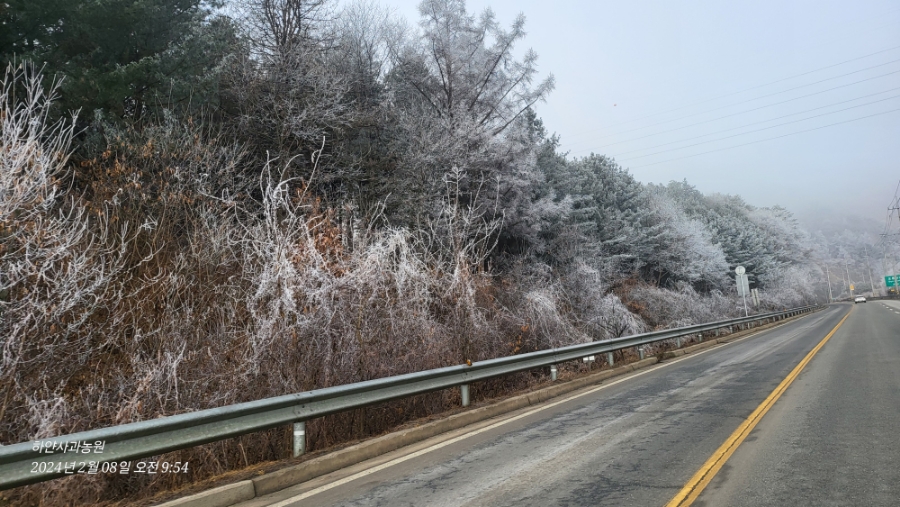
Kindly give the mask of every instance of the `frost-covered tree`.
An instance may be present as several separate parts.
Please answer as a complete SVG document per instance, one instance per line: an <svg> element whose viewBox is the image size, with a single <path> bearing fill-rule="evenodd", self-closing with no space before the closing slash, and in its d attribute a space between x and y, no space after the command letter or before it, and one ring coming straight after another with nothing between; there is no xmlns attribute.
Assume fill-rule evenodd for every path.
<svg viewBox="0 0 900 507"><path fill-rule="evenodd" d="M713 243L710 231L699 219L690 218L662 188L649 187L649 202L656 228L660 232L651 238L654 244L645 256L643 271L660 286L671 286L679 282L686 282L702 289L723 288L727 279L728 267L724 253L719 245Z"/></svg>
<svg viewBox="0 0 900 507"><path fill-rule="evenodd" d="M81 109L83 118L90 119L98 108L112 118L123 118L133 121L144 120L148 113L160 112L161 107L195 113L202 107L217 107L218 68L235 41L235 26L229 19L216 13L225 3L217 0L110 0L101 2L89 0L6 0L0 7L0 61L5 62L28 60L44 66L45 76L63 78L55 107L64 112Z"/></svg>
<svg viewBox="0 0 900 507"><path fill-rule="evenodd" d="M336 140L359 117L358 108L354 106L349 79L334 66L329 58L332 35L327 13L330 2L322 0L247 0L242 4L244 28L242 43L229 60L224 72L223 113L225 124L232 135L244 144L258 167L277 160L297 186L314 186L318 194L326 196L354 174L355 168L340 164L335 154ZM246 180L254 178L255 170L245 176Z"/></svg>
<svg viewBox="0 0 900 507"><path fill-rule="evenodd" d="M527 110L546 97L553 87L552 75L535 84L537 55L532 50L527 51L523 60L516 60L513 53L516 44L524 38L525 17L520 14L508 31L501 28L490 8L477 17L466 12L464 0L425 0L419 5L421 32L420 37L401 49L396 66L404 82L414 90L435 116L446 121L446 127L451 130L464 129L491 137L499 135Z"/></svg>
<svg viewBox="0 0 900 507"><path fill-rule="evenodd" d="M783 208L758 208L750 205L737 196L716 194L705 196L685 182L673 182L666 187L666 191L685 211L689 217L697 220L708 228L713 240L720 245L730 269L740 264L746 268L752 286L764 287L775 280L778 274L790 267L804 264L810 255L811 247L808 238L788 211Z"/></svg>
<svg viewBox="0 0 900 507"><path fill-rule="evenodd" d="M229 21L212 15L219 1L177 0L46 1L0 0L0 53L46 58L51 71L70 69L63 99L80 89L98 90L81 104L130 116L172 84L172 100L182 104L195 88L202 108L163 106L135 122L94 121L86 131L55 119L51 81L20 69L7 75L0 88L0 439L4 444L358 381L728 317L742 313L731 277L736 264L745 265L767 308L808 303L823 288L824 268L845 287L865 275L860 263L873 241L849 226L808 236L787 210L752 206L737 196L705 195L685 182L645 186L612 159L598 154L571 160L540 121L537 108L553 87L552 77L538 78L535 53L518 50L525 37L523 16L502 27L490 10L472 15L461 0L424 0L415 30L370 0L238 0ZM401 423L457 405L452 389L308 422L311 449L383 432ZM113 501L120 491L157 492L189 478L129 476L54 482L14 492L13 504L44 505ZM273 430L179 452L202 480L233 465L278 460L289 433ZM474 396L526 387L540 378L530 373L472 384ZM134 44L110 43L124 32ZM891 255L879 250L868 267Z"/></svg>
<svg viewBox="0 0 900 507"><path fill-rule="evenodd" d="M572 162L562 171L558 171L553 178L562 194L570 196L573 202L571 216L592 251L589 255L593 264L602 263L608 273L636 274L643 265L656 239L663 231L663 226L653 218L648 197L640 183L611 159L604 156L592 155Z"/></svg>
<svg viewBox="0 0 900 507"><path fill-rule="evenodd" d="M397 130L393 143L399 158L396 168L389 176L398 186L391 199L398 204L388 207L409 223L435 215L442 190L440 182L453 166L466 173L466 185L460 189L460 200L490 218L516 221L518 217L504 217L504 213L521 207L517 203L527 197L529 187L537 182L533 170L534 140L530 132L531 124L526 116L531 107L546 97L553 87L552 76L537 83L536 54L529 50L521 61L514 57L514 46L524 38L524 16L519 16L508 31L501 27L489 9L477 17L469 14L462 0L425 0L418 6L421 15L420 30L395 49L391 72L387 79L391 94L389 104L395 111Z"/></svg>
<svg viewBox="0 0 900 507"><path fill-rule="evenodd" d="M819 282L816 288L818 293L824 297L828 297L828 281L831 281L831 295L836 298L850 297L849 284L854 284L854 294L887 294L888 289L885 285L884 276L900 273L900 267L898 263L900 248L897 243L897 237L890 228L887 235L881 236L886 232L884 224L858 217L832 216L826 212L814 218L807 218L806 227L811 230L812 258L817 269L815 276Z"/></svg>

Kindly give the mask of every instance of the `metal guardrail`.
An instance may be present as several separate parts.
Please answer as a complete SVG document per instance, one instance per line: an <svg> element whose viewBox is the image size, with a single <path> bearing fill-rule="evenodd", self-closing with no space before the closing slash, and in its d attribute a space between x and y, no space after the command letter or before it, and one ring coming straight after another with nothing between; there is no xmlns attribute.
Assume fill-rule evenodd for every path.
<svg viewBox="0 0 900 507"><path fill-rule="evenodd" d="M135 460L284 425L300 423L310 419L414 395L460 386L467 392L469 383L503 375L580 359L591 356L706 332L756 322L780 319L814 310L819 306L809 306L775 312L558 348L475 362L471 366L463 365L441 368L304 392L71 434L40 440L63 446L73 442L104 442L102 453L78 454L55 452L51 454L32 441L0 447L0 491L68 475L63 465L69 461L81 463L91 460L100 463L115 463ZM295 441L295 453L305 445Z"/></svg>

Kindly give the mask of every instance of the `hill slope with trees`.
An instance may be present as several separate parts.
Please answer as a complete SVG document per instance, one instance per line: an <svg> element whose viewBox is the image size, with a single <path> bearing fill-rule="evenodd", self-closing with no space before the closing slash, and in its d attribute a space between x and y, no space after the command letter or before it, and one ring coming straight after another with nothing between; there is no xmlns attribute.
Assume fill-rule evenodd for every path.
<svg viewBox="0 0 900 507"><path fill-rule="evenodd" d="M342 6L323 0L247 0L229 5L197 0L73 0L50 2L7 0L0 10L0 53L9 65L0 90L0 344L0 442L7 444L368 379L728 317L744 312L734 290L733 268L743 264L767 309L805 304L821 299L824 280L814 238L783 207L759 208L731 195L705 195L686 182L646 186L608 156L567 157L536 114L555 82L538 71L536 53L516 51L526 37L524 16L505 26L489 11L469 13L462 0L424 0L415 28L368 1ZM92 503L134 497L287 455L290 435L278 429L180 453L193 467L187 477L81 476L17 490L24 504ZM308 428L311 450L384 431L400 423L454 406L456 395L447 391L312 422ZM475 396L507 392L535 381L537 373L484 383Z"/></svg>

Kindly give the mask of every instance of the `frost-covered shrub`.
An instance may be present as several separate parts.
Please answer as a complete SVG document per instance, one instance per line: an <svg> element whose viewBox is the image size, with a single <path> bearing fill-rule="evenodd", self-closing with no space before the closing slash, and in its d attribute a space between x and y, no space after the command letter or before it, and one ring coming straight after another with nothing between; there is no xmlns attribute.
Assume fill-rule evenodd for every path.
<svg viewBox="0 0 900 507"><path fill-rule="evenodd" d="M645 330L645 326L639 317L629 311L617 295L609 291L609 285L598 270L578 261L560 277L572 310L572 318L594 341L640 333Z"/></svg>
<svg viewBox="0 0 900 507"><path fill-rule="evenodd" d="M92 333L98 321L114 325L121 324L125 316L113 314L109 302L119 297L126 250L134 235L127 224L115 224L112 211L104 206L91 216L77 200L63 196L61 185L72 134L72 125L62 122L50 124L47 119L56 87L44 93L39 74L28 66L7 70L0 92L0 231L0 339L3 353L0 363L0 391L6 401L0 414L0 438L8 437L13 428L26 428L31 434L46 435L72 426L53 417L36 417L34 407L57 407L47 411L59 414L65 413L66 402L54 396L42 397L33 388L41 384L45 393L56 393L65 385L66 377L47 378L41 368L56 363L68 368L87 362L86 350L104 345L103 337ZM9 417L18 408L32 412L32 416L21 420Z"/></svg>
<svg viewBox="0 0 900 507"><path fill-rule="evenodd" d="M95 119L86 135L99 150L80 149L81 159L69 160L72 124L47 122L54 86L45 94L37 74L22 68L6 76L0 99L0 400L0 443L5 444L416 371L735 316L740 308L736 298L711 290L729 285L727 262L746 258L758 263L764 305L788 306L811 296L801 279L813 277L797 266L797 237L782 210L756 211L754 231L775 230L778 248L794 248L793 257L770 255L763 233L717 242L752 209L733 199L691 199L719 210L705 214L680 197L650 199L640 183L610 159L596 156L571 165L558 155L552 173L541 174L533 150L543 135L533 112L518 114L497 94L476 108L490 113L498 103L508 111L485 122L436 117L399 103L394 120L404 124L394 142L374 136L371 142L393 152L372 187L353 197L334 141L328 137L311 153L305 150L331 128L305 124L306 114L295 108L288 118L255 118L270 125L260 135L286 127L280 148L264 158L266 139L247 144L246 128L224 133L169 115L139 128L125 128ZM123 490L149 492L288 454L290 435L281 428L179 452L193 465L190 477L79 477L19 490L24 503L53 505L113 498ZM455 406L456 391L448 390L313 421L308 426L311 450L384 431L400 423ZM539 371L473 384L473 394L504 394L547 374ZM537 100L549 87L541 84L527 93ZM531 63L518 70L530 77Z"/></svg>
<svg viewBox="0 0 900 507"><path fill-rule="evenodd" d="M115 302L122 297L127 279L128 250L136 234L128 224L116 223L114 210L103 205L92 213L76 198L65 194L66 168L73 131L70 122L51 123L47 118L58 86L51 84L45 92L39 73L29 66L8 67L0 89L0 351L0 438L0 442L9 443L71 432L92 421L90 413L83 410L83 387L94 382L87 370L98 369L91 352L109 347L108 338L98 330L104 327L127 327L131 314L115 312ZM43 488L51 496L63 486L59 481Z"/></svg>
<svg viewBox="0 0 900 507"><path fill-rule="evenodd" d="M700 294L685 283L679 290L669 290L645 285L636 287L627 294L630 307L635 308L652 329L673 328L714 321L738 316L739 307L736 298L728 297L717 291L713 291L708 294Z"/></svg>
<svg viewBox="0 0 900 507"><path fill-rule="evenodd" d="M759 291L760 303L763 308L770 309L778 309L795 307L814 303L816 299L815 287L813 283L818 276L813 267L807 266L790 266L769 275L764 281L764 289Z"/></svg>

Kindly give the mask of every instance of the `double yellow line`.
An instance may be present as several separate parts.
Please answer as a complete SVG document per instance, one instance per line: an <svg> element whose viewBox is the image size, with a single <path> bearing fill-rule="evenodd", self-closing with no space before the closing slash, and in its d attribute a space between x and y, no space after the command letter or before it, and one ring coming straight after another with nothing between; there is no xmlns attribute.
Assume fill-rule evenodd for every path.
<svg viewBox="0 0 900 507"><path fill-rule="evenodd" d="M686 484L672 500L667 503L665 507L686 507L692 504L742 442L816 354L835 333L849 316L849 311L838 324L819 342L775 389L713 454Z"/></svg>

